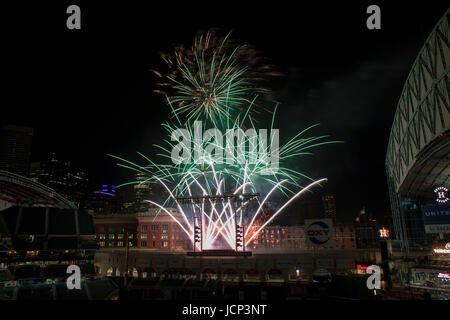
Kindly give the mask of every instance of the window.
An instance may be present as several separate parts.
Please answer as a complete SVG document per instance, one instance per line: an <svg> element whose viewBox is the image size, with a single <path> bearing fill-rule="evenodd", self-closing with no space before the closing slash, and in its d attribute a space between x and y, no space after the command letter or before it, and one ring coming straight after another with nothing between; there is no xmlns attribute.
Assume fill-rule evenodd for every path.
<svg viewBox="0 0 450 320"><path fill-rule="evenodd" d="M122 234L118 234L117 237L119 239L123 239L124 237L124 235Z"/></svg>
<svg viewBox="0 0 450 320"><path fill-rule="evenodd" d="M123 241L119 241L118 243L118 247L123 247L124 245Z"/></svg>
<svg viewBox="0 0 450 320"><path fill-rule="evenodd" d="M133 234L129 234L128 238L131 239L133 239Z"/></svg>
<svg viewBox="0 0 450 320"><path fill-rule="evenodd" d="M144 233L140 235L140 238L143 239L147 239L147 234Z"/></svg>
<svg viewBox="0 0 450 320"><path fill-rule="evenodd" d="M100 247L104 247L105 245L105 241L102 241L99 243Z"/></svg>
<svg viewBox="0 0 450 320"><path fill-rule="evenodd" d="M115 232L115 228L113 227L109 227L109 231L110 233L114 233Z"/></svg>
<svg viewBox="0 0 450 320"><path fill-rule="evenodd" d="M141 228L142 231L147 231L147 225L142 225Z"/></svg>
<svg viewBox="0 0 450 320"><path fill-rule="evenodd" d="M155 241L152 242L152 243L153 248L154 247L156 246Z"/></svg>
<svg viewBox="0 0 450 320"><path fill-rule="evenodd" d="M162 247L165 248L169 247L168 246L168 241L163 241L162 243Z"/></svg>
<svg viewBox="0 0 450 320"><path fill-rule="evenodd" d="M104 234L100 234L99 237L100 240L102 240L106 239L106 235Z"/></svg>
<svg viewBox="0 0 450 320"><path fill-rule="evenodd" d="M156 239L156 237L154 233L152 236L152 239Z"/></svg>
<svg viewBox="0 0 450 320"><path fill-rule="evenodd" d="M162 234L161 239L168 239L168 234Z"/></svg>
<svg viewBox="0 0 450 320"><path fill-rule="evenodd" d="M106 229L105 226L100 226L99 229L100 232L105 232Z"/></svg>
<svg viewBox="0 0 450 320"><path fill-rule="evenodd" d="M145 241L141 241L141 247L146 247L147 246L147 242Z"/></svg>
<svg viewBox="0 0 450 320"><path fill-rule="evenodd" d="M113 240L115 237L115 235L113 234L109 234L109 235L108 239Z"/></svg>
<svg viewBox="0 0 450 320"><path fill-rule="evenodd" d="M113 247L114 246L114 242L109 242L108 245L109 247Z"/></svg>
<svg viewBox="0 0 450 320"><path fill-rule="evenodd" d="M153 231L157 231L158 229L158 225L151 225L151 230Z"/></svg>
<svg viewBox="0 0 450 320"><path fill-rule="evenodd" d="M162 230L168 230L168 225L162 225Z"/></svg>

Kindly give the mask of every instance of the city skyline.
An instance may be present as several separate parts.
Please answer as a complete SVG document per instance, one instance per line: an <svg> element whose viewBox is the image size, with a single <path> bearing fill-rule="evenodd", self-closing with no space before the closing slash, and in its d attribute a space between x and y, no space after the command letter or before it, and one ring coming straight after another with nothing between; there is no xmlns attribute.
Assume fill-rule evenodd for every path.
<svg viewBox="0 0 450 320"><path fill-rule="evenodd" d="M233 35L250 43L260 50L284 76L272 83L272 93L262 97L267 105L279 101L278 122L281 129L280 139L290 136L295 129L320 122L317 132L328 134L335 140L343 140L344 144L327 146L316 150L314 156L301 159L303 165L317 177L321 175L328 177L327 191L336 195L337 209L345 220L350 220L363 206L380 216L390 211L385 174L384 157L395 108L405 79L421 45L443 11L439 6L426 8L429 12L425 20L414 4L402 9L387 5L383 6L383 29L374 31L364 30L365 14L362 6L349 6L345 16L333 15L332 8L321 12L316 6L307 7L308 16L302 12L300 21L292 22L269 22L266 26L262 23L264 15L259 12L249 16L247 20L225 22L221 15L213 21L191 23L188 28L178 29L184 20L165 29L163 33L153 39L154 34L143 21L134 17L132 24L125 14L124 22L107 32L101 27L104 17L86 18L88 27L77 36L70 35L62 28L51 29L42 39L52 48L51 41L60 35L67 35L57 47L66 48L67 58L48 66L47 72L55 76L64 72L60 69L67 59L68 65L65 89L49 78L49 83L57 89L46 104L42 92L37 94L40 107L25 115L9 108L9 122L33 127L35 131L33 146L33 160L37 161L54 151L90 170L92 180L97 184L119 184L129 177L128 173L115 166L115 162L106 155L110 153L135 157L135 150L152 155L156 150L151 145L166 137L159 124L165 115L163 98L152 92L156 87L157 78L149 71L161 67L160 51L169 51L174 43L190 43L197 30L216 26L233 31ZM95 56L88 57L78 49L83 42L84 32L104 36ZM329 20L326 27L311 23L319 16ZM113 50L116 36L124 46ZM38 65L25 64L22 68L40 69ZM314 37L308 33L310 22L314 27ZM39 59L50 59L52 50L50 56L38 53ZM253 33L253 23L261 28L259 32ZM330 30L329 24L339 25L338 30ZM329 162L327 154L334 154L335 161ZM95 84L87 75L94 71ZM382 90L384 95L368 96ZM152 34L152 40L146 40L146 34ZM334 35L338 37L341 44L337 46ZM409 20L417 21L412 25L406 25ZM295 125L290 122L293 117L297 119ZM62 112L61 103L68 112ZM420 14L422 19L412 19ZM27 87L33 93L39 86L34 89ZM90 46L99 46L91 41Z"/></svg>
<svg viewBox="0 0 450 320"><path fill-rule="evenodd" d="M5 37L5 100L0 127L0 300L159 300L177 301L171 311L186 315L197 303L239 301L236 307L257 303L275 311L274 301L294 301L296 308L318 301L450 300L450 148L449 41L450 9L442 4L376 3L365 1L358 3L284 3L200 2L127 4L59 3L7 4L5 19L9 29ZM230 304L225 310L233 315Z"/></svg>

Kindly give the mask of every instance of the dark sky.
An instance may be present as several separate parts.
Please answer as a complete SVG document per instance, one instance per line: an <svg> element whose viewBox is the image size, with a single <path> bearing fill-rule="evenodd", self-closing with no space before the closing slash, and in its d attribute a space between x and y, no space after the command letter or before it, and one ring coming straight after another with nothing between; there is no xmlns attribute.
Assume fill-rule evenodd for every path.
<svg viewBox="0 0 450 320"><path fill-rule="evenodd" d="M160 51L170 51L174 43L190 44L197 30L218 27L233 31L233 36L260 49L285 76L274 85L272 97L281 102L276 127L280 128L281 139L291 136L307 125L322 123L313 134L327 134L346 143L318 148L314 156L298 164L314 178L327 177L331 179L326 190L337 195L338 216L347 221L364 205L377 216L389 211L384 163L387 143L396 105L404 83L416 56L433 27L448 7L428 1L417 4L410 1L372 2L323 2L313 5L290 1L262 2L217 2L185 1L182 6L172 2L162 5L124 1L118 2L94 1L46 1L3 5L1 21L3 58L2 122L30 126L35 129L33 160L43 159L48 152L55 151L88 170L95 183L119 183L129 178L129 172L124 172L105 154L110 153L134 159L136 150L151 155L155 150L150 146L164 136L159 124L168 119L168 110L160 96L152 92L156 80L149 70L161 67ZM82 31L66 30L66 10L69 4L80 4L82 15ZM381 8L381 30L367 30L366 25L366 7L377 3Z"/></svg>

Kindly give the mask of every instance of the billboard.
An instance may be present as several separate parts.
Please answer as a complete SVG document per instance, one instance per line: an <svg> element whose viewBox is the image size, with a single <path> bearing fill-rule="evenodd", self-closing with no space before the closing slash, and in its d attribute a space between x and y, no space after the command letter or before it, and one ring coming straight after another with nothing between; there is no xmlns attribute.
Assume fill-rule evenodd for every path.
<svg viewBox="0 0 450 320"><path fill-rule="evenodd" d="M305 219L305 230L306 244L310 246L323 247L330 247L334 245L333 240L333 230L332 219Z"/></svg>
<svg viewBox="0 0 450 320"><path fill-rule="evenodd" d="M423 220L424 220L425 230L426 233L450 233L450 204L444 205L438 205L422 206Z"/></svg>

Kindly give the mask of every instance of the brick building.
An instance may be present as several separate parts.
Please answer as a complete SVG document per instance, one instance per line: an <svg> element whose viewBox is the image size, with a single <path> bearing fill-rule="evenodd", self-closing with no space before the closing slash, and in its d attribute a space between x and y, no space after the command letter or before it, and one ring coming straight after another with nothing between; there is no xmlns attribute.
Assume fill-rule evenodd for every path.
<svg viewBox="0 0 450 320"><path fill-rule="evenodd" d="M100 248L126 248L125 238L128 232L129 244L130 248L165 250L188 250L192 249L191 243L186 234L176 222L166 213L155 208L150 208L149 211L135 214L98 214L94 215L94 223L97 241ZM180 221L183 221L181 214L174 209L168 208L169 212Z"/></svg>
<svg viewBox="0 0 450 320"><path fill-rule="evenodd" d="M137 243L137 234L138 222L135 214L102 214L100 215L94 215L94 225L99 248L125 248L126 244L125 240L127 233L129 240L129 247L136 247Z"/></svg>
<svg viewBox="0 0 450 320"><path fill-rule="evenodd" d="M306 241L305 234L303 226L269 226L260 232L260 233L247 247L248 250L267 248L289 250L307 250L312 248L307 246ZM327 249L356 249L356 241L354 228L347 226L334 226L334 241L333 246Z"/></svg>
<svg viewBox="0 0 450 320"><path fill-rule="evenodd" d="M192 249L191 242L187 235L177 223L166 213L155 208L151 208L149 211L137 214L138 228L138 237L137 248L143 248L162 250L188 250ZM169 208L167 210L179 221L183 221L183 217L175 209Z"/></svg>

